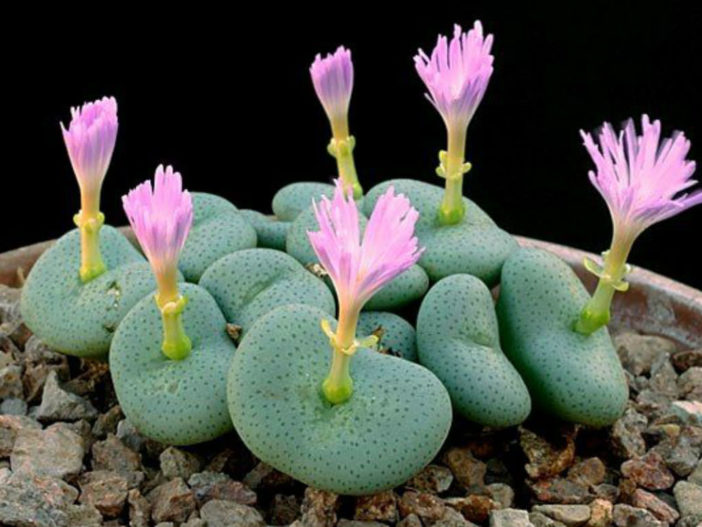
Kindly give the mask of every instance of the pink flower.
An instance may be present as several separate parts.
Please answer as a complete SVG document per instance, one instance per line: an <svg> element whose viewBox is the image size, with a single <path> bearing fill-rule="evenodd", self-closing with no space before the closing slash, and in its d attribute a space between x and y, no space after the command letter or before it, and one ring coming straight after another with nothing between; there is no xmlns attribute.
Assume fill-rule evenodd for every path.
<svg viewBox="0 0 702 527"><path fill-rule="evenodd" d="M378 200L366 228L361 242L357 206L349 189L344 190L342 183L337 178L335 193L331 200L323 196L321 203L315 203L314 208L320 231L307 233L317 256L333 282L341 305L359 310L376 292L391 280L417 262L423 251L418 246L418 241L413 232L419 215L405 195L395 195L392 185Z"/></svg>
<svg viewBox="0 0 702 527"><path fill-rule="evenodd" d="M493 40L492 34L484 38L481 22L476 21L472 30L463 33L460 25L454 25L454 35L449 44L446 36L440 36L429 58L421 49L414 58L416 70L428 89L427 97L439 112L448 128L466 128L482 99L493 71L493 57L490 53Z"/></svg>
<svg viewBox="0 0 702 527"><path fill-rule="evenodd" d="M117 111L117 103L114 97L105 97L94 102L85 103L82 107L71 108L72 119L67 130L61 122L62 132L74 172L82 189L90 191L99 190L110 163L116 140L118 126Z"/></svg>
<svg viewBox="0 0 702 527"><path fill-rule="evenodd" d="M191 195L187 190L183 190L181 175L168 165L165 170L161 164L156 170L153 189L150 181L143 182L122 198L124 209L134 232L157 277L172 275L176 272L178 259L185 242L192 223L193 211Z"/></svg>
<svg viewBox="0 0 702 527"><path fill-rule="evenodd" d="M336 121L340 119L346 119L353 87L354 70L350 50L340 46L334 54L329 54L323 58L318 54L310 68L310 72L316 93L330 121Z"/></svg>
<svg viewBox="0 0 702 527"><path fill-rule="evenodd" d="M661 124L657 119L651 123L647 115L642 115L642 135L637 136L633 119L628 120L618 135L609 123L604 123L599 133L597 145L590 134L580 131L585 146L594 161L597 171L589 171L589 178L606 201L616 230L624 230L633 238L651 225L677 214L690 207L702 203L702 189L698 189L690 194L683 192L697 183L691 177L695 170L695 162L686 159L691 144L680 131L660 142Z"/></svg>

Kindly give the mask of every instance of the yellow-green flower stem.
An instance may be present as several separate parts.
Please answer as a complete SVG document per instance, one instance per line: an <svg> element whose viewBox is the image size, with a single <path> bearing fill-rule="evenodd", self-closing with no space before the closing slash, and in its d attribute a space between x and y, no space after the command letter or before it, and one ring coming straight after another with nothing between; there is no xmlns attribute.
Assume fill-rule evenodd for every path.
<svg viewBox="0 0 702 527"><path fill-rule="evenodd" d="M176 300L170 301L162 305L157 302L162 315L163 329L163 335L162 350L165 356L172 360L181 360L186 358L190 353L192 346L190 339L186 334L182 321L182 314L187 304L187 297L183 296L179 296Z"/></svg>
<svg viewBox="0 0 702 527"><path fill-rule="evenodd" d="M591 334L609 323L611 316L611 303L615 292L628 290L628 284L624 279L630 268L626 263L630 251L635 238L622 231L615 230L610 250L603 254L603 266L586 259L585 266L588 270L599 277L598 285L593 295L584 307L574 327L577 332L586 335Z"/></svg>
<svg viewBox="0 0 702 527"><path fill-rule="evenodd" d="M359 347L371 347L378 343L378 338L373 335L366 338L359 342L355 339L355 335L360 309L347 309L340 307L337 331L333 332L327 320L321 320L322 331L329 337L332 353L332 362L329 374L322 384L322 391L327 401L333 404L340 404L349 400L353 392L353 383L350 373L351 358Z"/></svg>
<svg viewBox="0 0 702 527"><path fill-rule="evenodd" d="M339 177L345 186L352 186L355 200L363 196L363 190L358 180L353 154L353 150L355 146L355 138L349 134L348 123L346 117L331 121L333 136L327 148L329 154L335 158L337 162L337 168Z"/></svg>
<svg viewBox="0 0 702 527"><path fill-rule="evenodd" d="M74 215L74 223L79 228L81 244L81 261L79 271L80 277L83 283L87 283L105 272L107 268L101 255L99 241L99 233L100 229L104 223L104 214L99 211L94 206L89 209L83 208L78 214Z"/></svg>
<svg viewBox="0 0 702 527"><path fill-rule="evenodd" d="M471 163L464 163L466 132L465 127L452 127L447 129L448 139L448 150L439 152L440 165L437 169L437 174L445 179L445 192L438 213L438 220L441 225L449 225L459 223L465 215L465 207L463 201L463 175L471 169Z"/></svg>

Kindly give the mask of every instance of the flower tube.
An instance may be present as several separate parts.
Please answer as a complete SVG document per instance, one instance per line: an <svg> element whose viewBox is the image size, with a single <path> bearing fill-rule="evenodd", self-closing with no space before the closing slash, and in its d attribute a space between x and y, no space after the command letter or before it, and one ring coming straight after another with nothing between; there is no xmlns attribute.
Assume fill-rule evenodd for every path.
<svg viewBox="0 0 702 527"><path fill-rule="evenodd" d="M361 308L379 289L417 262L423 251L418 246L418 241L414 234L418 213L404 195L395 195L392 186L378 200L361 240L358 211L350 189L337 178L335 191L331 200L323 196L320 203L313 203L319 231L307 233L313 249L333 283L339 303L338 324L334 333L326 320L322 320L322 328L329 337L333 353L331 369L322 386L326 398L333 404L339 404L349 399L354 388L350 374L350 359L359 346L368 346L370 341L356 341L356 329Z"/></svg>
<svg viewBox="0 0 702 527"><path fill-rule="evenodd" d="M161 164L156 170L153 188L150 181L143 182L122 198L123 206L133 230L153 270L157 283L156 303L162 314L164 335L162 349L166 356L174 360L184 359L191 351L191 342L184 330L181 317L187 303L187 298L178 292L178 259L192 224L193 210L191 195L187 190L183 190L181 175L169 165L165 170Z"/></svg>
<svg viewBox="0 0 702 527"><path fill-rule="evenodd" d="M439 154L440 163L436 173L446 180L444 196L438 212L439 221L443 224L452 224L459 223L465 215L462 189L463 175L471 169L471 163L464 163L466 135L468 126L484 95L493 71L493 57L490 53L493 40L492 34L484 38L482 24L477 20L470 31L463 33L460 25L455 25L453 38L449 42L446 36L439 36L437 43L429 57L420 49L414 60L416 70L428 89L426 96L441 115L447 130L448 148Z"/></svg>
<svg viewBox="0 0 702 527"><path fill-rule="evenodd" d="M355 138L349 133L348 112L353 86L354 71L350 50L341 46L332 54L328 54L323 59L319 53L310 68L310 72L315 91L330 122L333 136L328 146L328 151L337 161L338 176L344 184L353 188L354 195L357 199L362 196L363 192L358 180L353 155L353 150L355 146Z"/></svg>
<svg viewBox="0 0 702 527"><path fill-rule="evenodd" d="M116 140L118 125L116 99L105 97L100 100L86 103L81 107L71 108L72 119L67 130L61 122L62 134L81 193L81 210L74 217L74 222L80 230L81 242L81 263L79 273L83 282L87 282L102 274L106 269L99 247L99 232L104 222L104 215L100 210L100 196L102 184L111 160Z"/></svg>
<svg viewBox="0 0 702 527"><path fill-rule="evenodd" d="M642 135L637 135L633 119L629 119L618 134L608 122L603 124L596 141L591 134L581 131L584 144L595 164L596 171L589 171L589 178L607 203L613 224L613 234L610 249L603 254L603 266L589 260L585 262L587 269L600 277L595 293L584 308L574 328L582 334L590 334L609 322L611 302L616 291L627 291L628 283L624 280L628 270L626 262L634 241L648 227L702 202L702 188L690 193L684 192L697 183L691 177L695 170L695 162L686 159L691 144L680 131L661 141L661 123L657 120L651 122L647 115L642 115Z"/></svg>

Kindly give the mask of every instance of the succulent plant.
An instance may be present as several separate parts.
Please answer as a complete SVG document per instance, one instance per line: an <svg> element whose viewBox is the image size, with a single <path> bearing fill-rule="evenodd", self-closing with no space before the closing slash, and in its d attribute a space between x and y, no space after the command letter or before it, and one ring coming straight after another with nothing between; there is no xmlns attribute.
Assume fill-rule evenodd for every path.
<svg viewBox="0 0 702 527"><path fill-rule="evenodd" d="M378 348L390 354L399 356L406 360L417 362L416 333L414 327L407 321L395 313L379 311L361 311L356 332L361 335L367 335L378 334Z"/></svg>
<svg viewBox="0 0 702 527"><path fill-rule="evenodd" d="M225 199L215 195L204 193L192 193L194 215L192 228L179 260L179 268L188 281L197 282L207 267L221 257L238 250L256 247L257 240L256 230L239 212L235 206Z"/></svg>
<svg viewBox="0 0 702 527"><path fill-rule="evenodd" d="M435 284L423 299L417 319L417 342L419 362L438 376L448 390L455 408L461 415L474 422L491 427L505 427L519 424L527 418L531 409L530 397L526 386L518 373L501 350L497 319L491 294L483 282L471 275L457 274L443 279Z"/></svg>
<svg viewBox="0 0 702 527"><path fill-rule="evenodd" d="M364 213L369 214L373 209L378 198L391 186L408 197L419 212L420 216L416 230L417 236L426 250L418 262L433 282L453 274L471 274L483 280L490 287L499 282L501 266L507 257L518 247L513 237L495 225L492 219L470 200L464 197L465 216L456 224L444 225L438 221L436 212L440 206L443 194L440 187L410 179L398 179L384 182L372 188L364 198Z"/></svg>
<svg viewBox="0 0 702 527"><path fill-rule="evenodd" d="M100 211L100 196L102 184L109 165L117 134L117 104L113 98L104 98L72 110L72 119L68 129L62 126L63 136L80 190L82 210L73 217L78 229L69 232L39 258L28 277L22 292L21 309L26 325L51 348L64 353L81 357L103 357L107 352L115 329L130 308L156 285L144 259L122 234L111 227L104 225L104 216Z"/></svg>
<svg viewBox="0 0 702 527"><path fill-rule="evenodd" d="M272 209L275 216L279 221L290 222L294 220L304 211L311 208L312 201L320 199L322 196L331 197L334 191L334 186L328 183L312 182L296 182L287 185L278 190L273 198L272 205Z"/></svg>
<svg viewBox="0 0 702 527"><path fill-rule="evenodd" d="M231 429L226 402L226 381L222 372L228 369L235 348L226 332L226 321L213 297L200 286L178 283L178 261L193 221L193 206L191 194L182 190L181 176L170 167L159 166L156 172L154 186L148 180L123 197L124 207L133 230L152 267L158 285L155 295L145 296L127 315L118 327L110 349L110 367L117 396L125 416L146 436L161 442L182 445L196 443L212 439Z"/></svg>
<svg viewBox="0 0 702 527"><path fill-rule="evenodd" d="M243 335L259 317L279 306L292 303L315 305L332 316L335 311L335 302L330 290L321 280L308 271L297 261L286 253L269 249L257 248L234 252L218 260L205 271L199 284L215 298L228 322L239 326Z"/></svg>
<svg viewBox="0 0 702 527"><path fill-rule="evenodd" d="M258 247L268 248L285 251L286 241L287 235L291 222L278 220L255 210L247 209L241 209L240 213L254 228L256 232Z"/></svg>
<svg viewBox="0 0 702 527"><path fill-rule="evenodd" d="M312 486L343 494L366 494L397 486L426 465L436 455L448 432L451 421L450 399L444 387L430 371L409 361L374 351L379 335L356 339L362 306L386 283L413 265L421 253L412 231L418 216L404 196L395 196L391 189L380 199L361 240L358 211L349 188L339 180L332 200L325 198L314 209L319 230L308 234L318 260L330 276L339 300L339 322L317 307L296 304L278 307L257 320L242 340L232 363L228 380L228 398L231 417L240 436L258 458Z"/></svg>
<svg viewBox="0 0 702 527"><path fill-rule="evenodd" d="M589 297L583 285L569 266L552 254L536 249L521 249L510 256L503 267L499 301L497 307L503 349L528 386L535 407L566 420L593 426L602 426L610 424L620 417L628 399L627 381L608 332L604 327L586 336L574 330L574 324Z"/></svg>

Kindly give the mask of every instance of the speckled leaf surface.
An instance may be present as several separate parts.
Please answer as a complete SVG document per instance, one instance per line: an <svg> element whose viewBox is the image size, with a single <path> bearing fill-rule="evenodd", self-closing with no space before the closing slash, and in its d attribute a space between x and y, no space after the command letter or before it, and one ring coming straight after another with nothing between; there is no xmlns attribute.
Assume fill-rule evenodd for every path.
<svg viewBox="0 0 702 527"><path fill-rule="evenodd" d="M390 353L397 354L406 360L417 361L416 338L416 333L414 328L408 321L396 314L390 312L376 311L365 311L360 314L357 329L357 338L362 338L371 335L378 329L382 329L382 337L380 341L380 349L387 349Z"/></svg>
<svg viewBox="0 0 702 527"><path fill-rule="evenodd" d="M320 318L330 318L324 311L306 305L290 305L275 309L257 321L242 341L231 366L228 382L228 399L232 418L236 428L248 448L263 461L309 485L336 493L357 495L368 494L399 485L426 465L437 453L448 433L452 416L449 396L442 384L430 371L411 362L363 348L352 359L351 372L354 382L354 394L345 404L331 405L321 396L320 387L329 370L330 356L329 340L320 329Z"/></svg>
<svg viewBox="0 0 702 527"><path fill-rule="evenodd" d="M168 444L187 445L214 439L232 428L226 405L226 374L235 351L235 347L225 330L226 321L215 301L207 291L193 284L181 283L180 290L189 300L182 317L186 333L192 341L192 350L188 357L179 361L168 359L162 352L162 322L160 312L152 296L144 298L127 314L114 337L109 356L111 372L116 393L124 414L141 433L154 440Z"/></svg>
<svg viewBox="0 0 702 527"><path fill-rule="evenodd" d="M311 206L313 200L318 201L323 196L332 197L334 190L334 186L328 183L314 182L295 182L281 188L274 196L272 203L272 209L277 219L283 221L293 221L303 211L307 209Z"/></svg>
<svg viewBox="0 0 702 527"><path fill-rule="evenodd" d="M240 214L256 229L257 241L257 246L265 248L270 248L285 251L286 240L288 231L291 223L287 221L281 221L251 209L241 209Z"/></svg>
<svg viewBox="0 0 702 527"><path fill-rule="evenodd" d="M538 249L521 249L508 259L503 268L498 313L503 348L528 385L534 403L542 410L566 420L593 426L603 426L611 423L621 416L628 398L627 382L607 329L603 328L588 336L577 333L572 328L589 296L582 284L569 266L552 254Z"/></svg>

